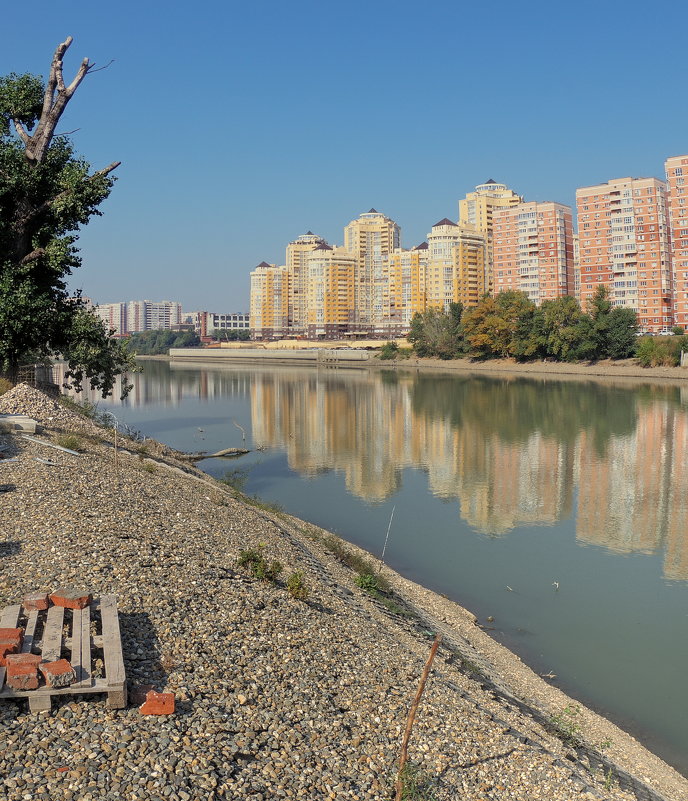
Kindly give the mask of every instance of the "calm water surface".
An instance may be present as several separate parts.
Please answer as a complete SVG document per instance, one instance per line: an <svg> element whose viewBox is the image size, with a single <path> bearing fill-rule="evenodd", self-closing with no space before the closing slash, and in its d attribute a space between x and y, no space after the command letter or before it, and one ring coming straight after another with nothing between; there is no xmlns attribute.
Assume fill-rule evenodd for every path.
<svg viewBox="0 0 688 801"><path fill-rule="evenodd" d="M199 466L216 477L234 469L246 473L244 491L281 504L288 512L327 528L379 555L391 514L395 509L385 561L399 572L462 603L483 621L494 615L494 635L540 673L556 673L556 684L631 732L688 776L688 703L684 689L688 650L688 387L552 379L500 378L408 372L171 364L147 361L128 401L100 403L145 434L184 450L211 450L243 444L260 449L239 460L206 460Z"/></svg>

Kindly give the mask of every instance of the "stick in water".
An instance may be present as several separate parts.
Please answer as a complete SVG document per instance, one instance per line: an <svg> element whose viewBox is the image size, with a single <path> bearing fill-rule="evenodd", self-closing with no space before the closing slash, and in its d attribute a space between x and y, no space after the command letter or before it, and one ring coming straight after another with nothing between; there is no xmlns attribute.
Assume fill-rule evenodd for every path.
<svg viewBox="0 0 688 801"><path fill-rule="evenodd" d="M393 517L395 509L395 505L394 505L391 513L387 531L383 547L378 573L380 573L384 563L384 559L388 540L390 532Z"/></svg>

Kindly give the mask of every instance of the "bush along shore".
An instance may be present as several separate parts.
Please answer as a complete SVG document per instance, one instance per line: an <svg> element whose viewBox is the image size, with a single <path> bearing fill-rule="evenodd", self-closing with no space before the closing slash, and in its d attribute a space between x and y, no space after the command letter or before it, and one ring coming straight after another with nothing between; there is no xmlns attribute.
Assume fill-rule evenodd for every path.
<svg viewBox="0 0 688 801"><path fill-rule="evenodd" d="M175 695L174 715L145 716L135 704L111 711L99 695L55 697L50 713L30 714L25 701L0 701L0 796L9 801L119 799L186 801L205 799L394 799L400 748L410 705L436 633L443 637L415 718L401 787L403 798L450 800L688 799L688 782L630 737L548 685L484 633L467 611L383 568L362 551L313 526L245 499L233 488L211 479L156 442L141 445L121 437L115 452L113 431L22 384L0 396L0 413L26 413L44 426L35 443L16 433L1 434L0 606L16 603L28 592L64 586L86 587L96 596L114 592L118 600L125 667L130 690L146 685ZM66 442L78 455L45 447Z"/></svg>

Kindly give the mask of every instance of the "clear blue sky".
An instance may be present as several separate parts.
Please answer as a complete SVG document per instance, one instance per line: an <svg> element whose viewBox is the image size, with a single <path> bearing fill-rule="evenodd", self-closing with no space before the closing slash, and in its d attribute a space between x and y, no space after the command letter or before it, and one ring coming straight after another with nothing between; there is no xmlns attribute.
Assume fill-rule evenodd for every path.
<svg viewBox="0 0 688 801"><path fill-rule="evenodd" d="M384 0L339 2L162 2L158 0L53 3L38 1L29 12L18 2L3 7L0 74L30 72L46 75L55 46L69 34L75 39L67 57L65 74L71 76L84 56L110 68L87 77L68 108L61 130L73 130L77 150L96 168L122 160L114 192L80 237L84 264L71 283L99 302L145 298L180 300L185 310L234 311L248 309L249 271L261 261L283 263L285 244L308 229L340 245L345 224L373 206L400 223L404 247L422 242L433 223L446 216L457 219L457 199L490 177L505 182L528 199L573 203L576 187L628 175L662 175L665 157L688 152L685 36L688 8L684 3L599 0L468 3L442 0L432 3Z"/></svg>

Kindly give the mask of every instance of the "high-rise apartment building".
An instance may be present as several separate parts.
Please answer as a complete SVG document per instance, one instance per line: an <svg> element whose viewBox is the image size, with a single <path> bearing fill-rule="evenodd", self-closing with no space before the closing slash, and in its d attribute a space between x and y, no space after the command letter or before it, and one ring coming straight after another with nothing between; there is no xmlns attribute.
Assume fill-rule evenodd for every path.
<svg viewBox="0 0 688 801"><path fill-rule="evenodd" d="M445 218L433 226L427 238L429 251L426 273L426 306L447 310L451 302L460 302L467 306L476 305L486 290L486 239L471 226L460 225Z"/></svg>
<svg viewBox="0 0 688 801"><path fill-rule="evenodd" d="M668 187L668 205L670 242L673 270L673 322L688 329L688 196L686 180L688 179L688 155L667 158L665 168Z"/></svg>
<svg viewBox="0 0 688 801"><path fill-rule="evenodd" d="M357 264L355 307L357 315L356 323L358 330L373 333L377 330L382 334L385 285L385 268L389 255L400 246L400 229L396 222L372 208L369 212L361 214L358 219L352 221L344 230L344 248L356 256Z"/></svg>
<svg viewBox="0 0 688 801"><path fill-rule="evenodd" d="M412 318L417 313L424 313L426 306L426 296L425 289L429 247L426 241L409 250L400 248L393 251L389 256L386 268L386 293L383 306L383 324L389 337L404 335L409 331Z"/></svg>
<svg viewBox="0 0 688 801"><path fill-rule="evenodd" d="M128 333L127 318L127 305L124 301L115 303L101 304L95 307L95 314L105 322L109 330L114 330L116 336L124 336Z"/></svg>
<svg viewBox="0 0 688 801"><path fill-rule="evenodd" d="M327 244L324 239L309 231L287 245L286 252L286 266L290 274L289 291L289 323L292 333L302 334L306 326L307 274L306 257L314 248L321 244Z"/></svg>
<svg viewBox="0 0 688 801"><path fill-rule="evenodd" d="M278 338L287 334L289 330L289 271L287 267L261 262L250 274L250 317L251 325L255 339L269 339Z"/></svg>
<svg viewBox="0 0 688 801"><path fill-rule="evenodd" d="M656 178L630 178L613 179L604 184L580 188L576 191L580 258L581 303L584 307L600 284L607 285L613 305L632 308L636 311L641 330L658 331L671 326L673 319L671 257L667 219L667 198L666 183Z"/></svg>
<svg viewBox="0 0 688 801"><path fill-rule="evenodd" d="M496 209L513 207L524 201L523 197L518 195L505 184L497 183L492 178L485 183L475 187L475 191L467 194L465 198L459 201L459 222L463 225L472 227L485 238L487 248L486 252L487 262L486 266L487 284L486 291L492 291L493 265L493 214Z"/></svg>
<svg viewBox="0 0 688 801"><path fill-rule="evenodd" d="M515 289L526 293L531 300L538 305L544 301L574 294L575 286L573 240L573 217L571 207L556 202L527 202L514 207L495 210L493 218L494 232L494 293Z"/></svg>
<svg viewBox="0 0 688 801"><path fill-rule="evenodd" d="M146 300L122 303L102 304L95 309L97 315L102 319L119 335L161 329L169 330L181 324L182 311L180 303L168 301L154 302Z"/></svg>
<svg viewBox="0 0 688 801"><path fill-rule="evenodd" d="M357 265L357 259L352 253L345 249L321 243L308 253L306 257L307 280L306 331L309 339L328 338L336 338L345 334L352 330L355 317L355 284Z"/></svg>

